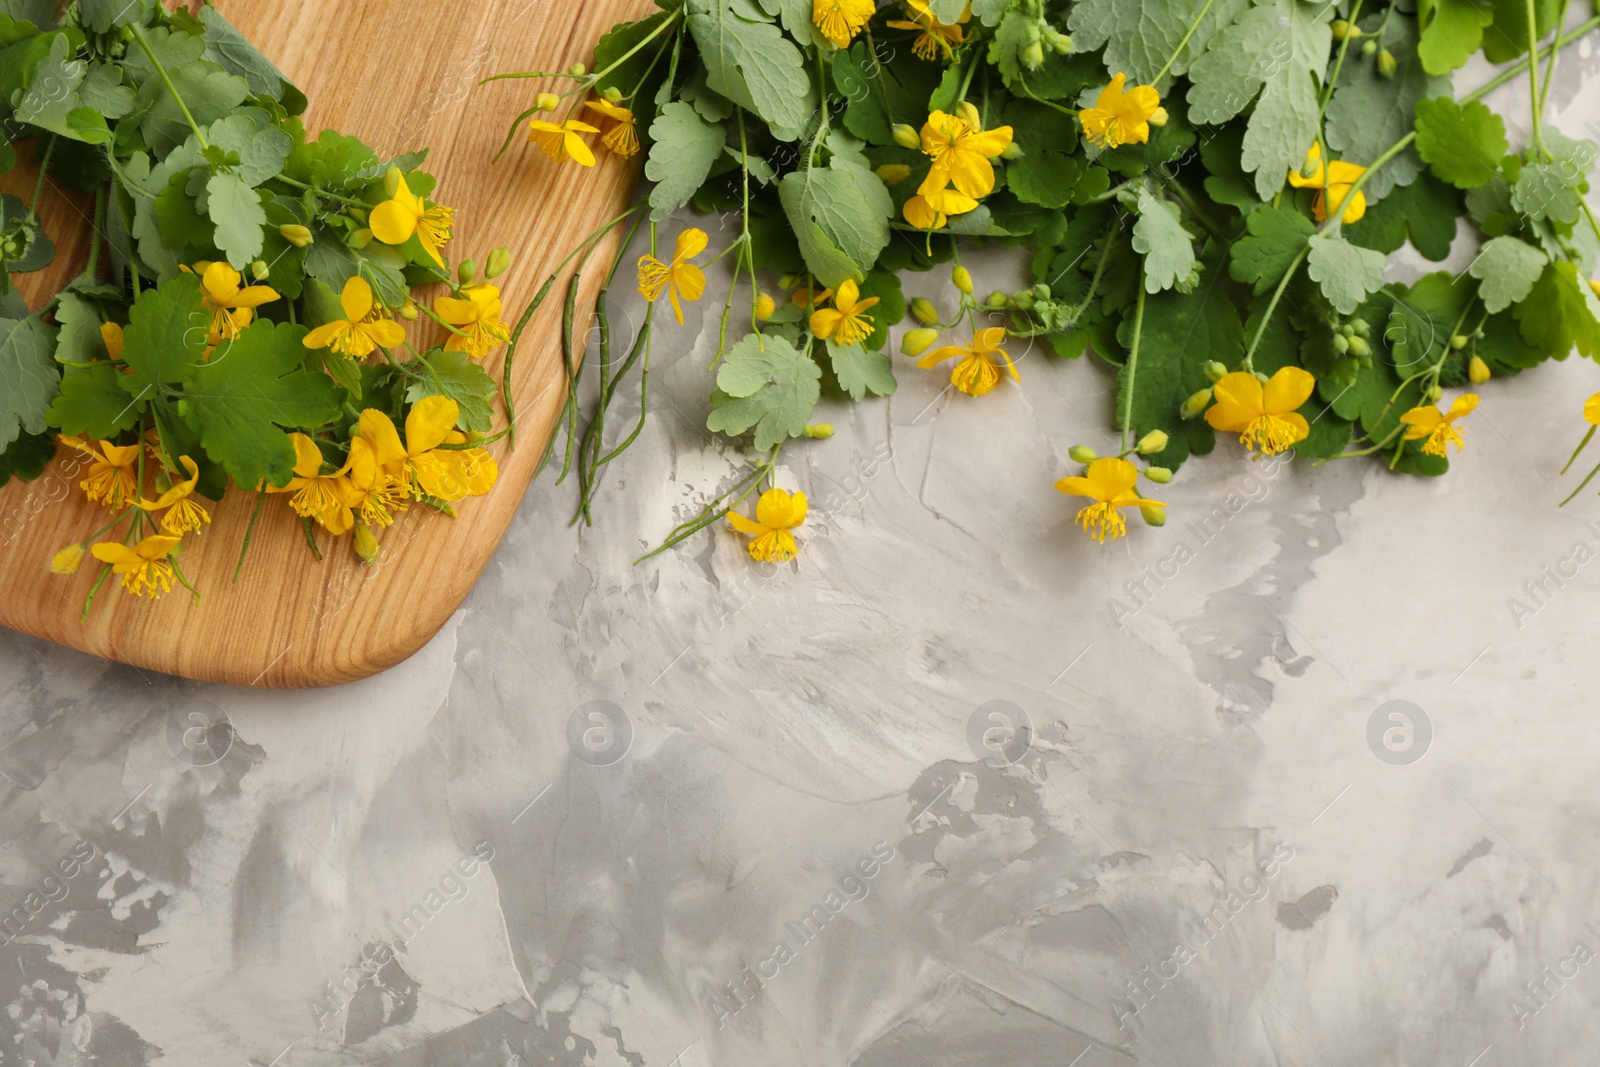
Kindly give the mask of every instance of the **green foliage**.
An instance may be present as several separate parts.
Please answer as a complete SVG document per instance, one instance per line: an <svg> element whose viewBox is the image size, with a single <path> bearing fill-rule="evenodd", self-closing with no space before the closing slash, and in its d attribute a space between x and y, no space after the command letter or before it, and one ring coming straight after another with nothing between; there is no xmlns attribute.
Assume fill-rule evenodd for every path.
<svg viewBox="0 0 1600 1067"><path fill-rule="evenodd" d="M1322 293L1337 310L1344 314L1354 312L1364 299L1382 285L1386 259L1383 253L1361 247L1346 241L1323 236L1310 238L1310 252L1308 258L1308 272L1311 278L1319 283Z"/></svg>
<svg viewBox="0 0 1600 1067"><path fill-rule="evenodd" d="M801 52L751 0L685 0L689 28L699 49L709 87L763 119L781 141L798 139L816 106L816 89L806 74Z"/></svg>
<svg viewBox="0 0 1600 1067"><path fill-rule="evenodd" d="M58 388L59 372L52 358L56 331L36 315L20 319L0 318L0 449L7 448L23 433L40 434L46 430L46 413Z"/></svg>
<svg viewBox="0 0 1600 1067"><path fill-rule="evenodd" d="M894 209L888 191L873 172L836 156L828 167L808 167L784 176L779 187L781 201L808 268L825 286L835 287L845 279L862 279L889 241L889 221Z"/></svg>
<svg viewBox="0 0 1600 1067"><path fill-rule="evenodd" d="M1347 57L1326 114L1327 143L1339 160L1368 166L1413 130L1415 105L1426 99L1450 92L1450 76L1429 74L1415 52L1415 24L1412 17L1393 11L1386 14L1383 46L1395 59L1394 71L1386 76L1374 62L1358 55ZM1368 200L1381 200L1397 187L1411 184L1425 167L1415 148L1408 148L1371 175L1364 188Z"/></svg>
<svg viewBox="0 0 1600 1067"><path fill-rule="evenodd" d="M410 381L406 391L406 401L411 404L427 396L442 395L456 401L460 412L459 424L463 430L487 434L493 428L493 410L492 401L499 387L480 364L461 352L436 349L427 354L425 369L412 366L418 376Z"/></svg>
<svg viewBox="0 0 1600 1067"><path fill-rule="evenodd" d="M820 395L821 370L805 351L797 348L790 339L774 331L766 334L750 334L728 348L717 376L718 391L712 397L713 409L707 421L708 429L738 435L754 429L755 448L767 451L788 438L800 436Z"/></svg>
<svg viewBox="0 0 1600 1067"><path fill-rule="evenodd" d="M1549 263L1527 298L1513 309L1524 342L1542 358L1564 359L1574 347L1588 358L1600 360L1600 303L1569 262Z"/></svg>
<svg viewBox="0 0 1600 1067"><path fill-rule="evenodd" d="M1276 286L1305 249L1316 228L1309 218L1294 211L1285 211L1271 205L1264 205L1250 213L1245 220L1248 234L1235 241L1231 251L1230 274L1237 281L1253 285L1255 293L1260 294Z"/></svg>
<svg viewBox="0 0 1600 1067"><path fill-rule="evenodd" d="M858 343L843 346L829 339L825 344L833 373L840 386L853 400L860 401L868 394L886 396L894 393L898 386L889 356L879 351L871 350Z"/></svg>
<svg viewBox="0 0 1600 1067"><path fill-rule="evenodd" d="M1147 189L1140 187L1137 202L1139 218L1134 226L1132 243L1134 250L1144 256L1144 282L1147 292L1154 293L1171 288L1187 293L1194 287L1198 272L1191 236L1181 222L1181 211L1177 204L1155 196Z"/></svg>
<svg viewBox="0 0 1600 1067"><path fill-rule="evenodd" d="M1443 74L1460 67L1482 46L1485 28L1493 22L1494 14L1486 0L1418 0L1418 19L1421 32L1417 52L1426 71L1431 74Z"/></svg>
<svg viewBox="0 0 1600 1067"><path fill-rule="evenodd" d="M1481 282L1479 294L1488 313L1497 313L1526 299L1544 272L1548 257L1540 250L1513 236L1500 236L1486 242L1469 268L1469 273Z"/></svg>
<svg viewBox="0 0 1600 1067"><path fill-rule="evenodd" d="M1416 106L1417 149L1437 177L1462 189L1472 189L1484 185L1496 176L1508 146L1504 121L1483 104L1474 101L1463 107L1450 98L1420 100Z"/></svg>
<svg viewBox="0 0 1600 1067"><path fill-rule="evenodd" d="M674 101L663 106L650 128L651 147L645 169L646 177L655 183L649 194L652 219L659 221L687 203L704 182L713 164L722 154L726 135L723 127L703 119L690 104Z"/></svg>

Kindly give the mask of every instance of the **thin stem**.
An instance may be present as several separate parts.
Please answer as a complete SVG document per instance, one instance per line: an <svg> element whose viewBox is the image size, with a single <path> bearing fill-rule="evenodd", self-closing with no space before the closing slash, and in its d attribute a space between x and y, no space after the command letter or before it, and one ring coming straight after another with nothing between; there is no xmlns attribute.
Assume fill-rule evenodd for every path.
<svg viewBox="0 0 1600 1067"><path fill-rule="evenodd" d="M339 201L346 204L364 208L368 206L365 202L344 196L292 178L280 172L272 180L279 181L294 187L313 192L320 197Z"/></svg>
<svg viewBox="0 0 1600 1067"><path fill-rule="evenodd" d="M1591 426L1565 465L1560 471L1560 475L1565 475L1572 465L1587 446L1595 434L1598 427Z"/></svg>
<svg viewBox="0 0 1600 1067"><path fill-rule="evenodd" d="M1544 139L1542 118L1543 112L1543 99L1541 95L1538 64L1538 44L1536 0L1527 0L1525 5L1529 37L1527 70L1530 82L1530 104L1532 113L1535 141L1540 151L1546 159L1552 158ZM1556 28L1559 37L1559 23Z"/></svg>
<svg viewBox="0 0 1600 1067"><path fill-rule="evenodd" d="M1212 6L1214 0L1207 0L1164 65L1151 81L1151 85L1157 83L1167 74L1188 44Z"/></svg>
<svg viewBox="0 0 1600 1067"><path fill-rule="evenodd" d="M1544 112L1549 92L1560 54L1559 49L1551 52L1547 63L1543 82L1538 99L1538 109L1541 116ZM1555 28L1558 33L1566 22L1570 7L1570 0L1562 0L1558 15L1555 24Z"/></svg>
<svg viewBox="0 0 1600 1067"><path fill-rule="evenodd" d="M49 164L59 137L53 134L49 140L39 164L39 172L29 209L31 215L37 218L37 211L46 179Z"/></svg>
<svg viewBox="0 0 1600 1067"><path fill-rule="evenodd" d="M1139 278L1132 339L1126 366L1125 394L1126 398L1122 415L1123 430L1122 439L1122 451L1125 455L1130 449L1133 431L1133 408L1135 383L1146 301L1146 290L1142 279Z"/></svg>
<svg viewBox="0 0 1600 1067"><path fill-rule="evenodd" d="M1600 473L1600 464L1597 464L1582 481L1558 506L1564 506L1586 487L1589 482L1595 477L1596 473ZM1592 427L1589 433L1592 435L1594 431Z"/></svg>
<svg viewBox="0 0 1600 1067"><path fill-rule="evenodd" d="M137 22L129 23L129 28L156 71L167 90L174 100L197 139L202 150L209 149L209 144L176 88L164 66L154 52Z"/></svg>
<svg viewBox="0 0 1600 1067"><path fill-rule="evenodd" d="M1253 372L1253 357L1277 306L1300 264L1308 255L1310 247L1308 243L1297 254L1277 286L1266 308L1256 332L1246 353L1242 366L1245 371Z"/></svg>
<svg viewBox="0 0 1600 1067"><path fill-rule="evenodd" d="M1319 137L1325 140L1322 134L1325 115L1344 65L1347 54L1354 37L1348 30L1341 44L1333 69L1325 87L1324 93L1320 102L1317 126ZM1353 31L1356 26L1363 0L1356 1L1346 22Z"/></svg>

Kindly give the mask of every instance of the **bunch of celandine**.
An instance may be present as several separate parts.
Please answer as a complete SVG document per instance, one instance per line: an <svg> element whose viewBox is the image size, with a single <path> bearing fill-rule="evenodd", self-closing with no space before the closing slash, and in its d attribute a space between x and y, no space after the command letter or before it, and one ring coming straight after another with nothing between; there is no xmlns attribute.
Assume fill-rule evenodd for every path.
<svg viewBox="0 0 1600 1067"><path fill-rule="evenodd" d="M534 127L549 155L585 161L587 128L571 117L592 92L626 113L628 133L646 152L652 254L641 262L640 292L680 307L705 291L696 259L712 242L698 227L678 233L671 258L656 253L655 224L686 204L737 221L736 233L711 258L731 257L733 277L722 312L708 429L750 438L759 456L750 473L667 539L667 546L711 524L769 480L783 441L816 434L810 411L823 392L887 396L898 384L883 342L908 307L897 274L952 260L961 302L947 322L930 300L909 301L918 322L901 347L924 367L951 362L951 390L979 398L1020 377L1006 344L1038 337L1064 359L1093 351L1117 369L1117 454L1068 449L1087 468L1057 486L1089 500L1078 521L1098 541L1123 535L1129 506L1159 525L1166 511L1138 481L1164 484L1191 454L1210 452L1220 431L1254 451L1323 460L1377 454L1400 472L1441 475L1479 396L1467 389L1578 349L1600 359L1600 305L1592 282L1600 228L1580 194L1597 152L1542 123L1560 49L1599 25L1596 18L1560 33L1560 5L1499 5L1463 19L1419 18L1409 5L1363 0L1326 5L1165 0L1129 20L1123 0L1083 0L1047 9L1035 0L915 0L880 8L869 0L813 0L812 4L687 0L602 38L591 75L576 67L568 122ZM963 238L1029 249L1035 284L978 301L959 258ZM1464 217L1483 243L1470 270L1386 283L1388 256L1407 243L1436 263L1447 256ZM1480 101L1497 86L1526 75L1533 88L1530 144L1511 154L1503 119ZM1458 100L1452 73L1478 52L1508 68ZM729 341L736 291L749 274L748 335ZM774 537L750 548L761 559L786 557L786 543ZM762 293L756 271L777 273L788 300ZM960 327L962 343L938 345L942 332Z"/></svg>
<svg viewBox="0 0 1600 1067"><path fill-rule="evenodd" d="M415 501L453 514L452 502L488 491L497 473L488 451L496 385L478 363L509 337L493 278L510 264L505 249L493 253L483 276L469 260L452 272L443 252L452 235L453 211L431 200L435 179L418 169L425 152L383 161L363 143L328 130L311 140L298 119L306 99L213 10L169 13L150 0L79 0L52 25L0 17L6 69L16 86L8 131L16 142L31 140L40 168L33 205L4 204L6 267L36 269L50 261L36 206L46 180L94 193L95 214L86 269L33 316L12 294L0 294L0 334L29 388L0 400L0 433L9 430L0 476L37 474L58 441L78 454L84 494L107 511L105 525L54 554L52 570L72 575L90 554L103 565L89 597L114 573L130 593L154 597L186 581L179 558L212 519L201 499L219 500L228 484L259 495L253 526L269 493L284 493L315 553L314 527L353 536L355 552L370 563L379 553L377 534ZM446 342L423 353L411 345L401 321L428 315L446 330ZM414 287L442 283L450 289L427 309L411 299ZM6 144L0 168L17 158Z"/></svg>

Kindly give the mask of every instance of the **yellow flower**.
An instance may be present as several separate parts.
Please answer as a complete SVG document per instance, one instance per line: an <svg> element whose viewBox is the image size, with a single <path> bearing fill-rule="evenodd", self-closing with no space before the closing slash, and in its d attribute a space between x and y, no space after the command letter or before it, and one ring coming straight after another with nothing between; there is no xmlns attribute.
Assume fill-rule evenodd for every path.
<svg viewBox="0 0 1600 1067"><path fill-rule="evenodd" d="M1138 470L1131 462L1115 457L1104 457L1091 462L1084 476L1065 477L1056 483L1056 489L1062 493L1083 496L1095 501L1078 512L1075 522L1100 542L1124 536L1127 524L1119 510L1123 507L1165 507L1164 503L1139 497L1135 488L1138 478Z"/></svg>
<svg viewBox="0 0 1600 1067"><path fill-rule="evenodd" d="M782 563L792 559L797 553L796 543L790 530L801 525L805 520L807 512L807 499L803 492L790 493L773 487L762 494L757 503L755 521L732 511L728 512L729 521L738 531L755 536L748 546L749 555L758 562Z"/></svg>
<svg viewBox="0 0 1600 1067"><path fill-rule="evenodd" d="M1336 211L1344 204L1343 223L1355 223L1363 217L1367 207L1365 194L1359 191L1344 205L1353 185L1366 171L1366 167L1341 161L1335 161L1323 167L1321 143L1314 143L1307 155L1307 167L1315 166L1309 178L1298 171L1291 170L1288 175L1289 184L1296 188L1315 188L1319 190L1313 204L1313 215L1318 222L1325 222L1331 210Z"/></svg>
<svg viewBox="0 0 1600 1067"><path fill-rule="evenodd" d="M903 215L907 222L919 229L926 230L941 229L947 225L949 216L961 214L976 208L978 201L950 187L914 196L906 201L903 207Z"/></svg>
<svg viewBox="0 0 1600 1067"><path fill-rule="evenodd" d="M445 264L440 250L452 239L453 209L439 204L430 204L411 193L404 174L391 167L390 178L397 183L392 198L373 208L368 219L373 236L390 246L403 244L415 234L425 252L442 268Z"/></svg>
<svg viewBox="0 0 1600 1067"><path fill-rule="evenodd" d="M1150 120L1160 106L1160 95L1152 85L1140 85L1124 92L1126 75L1118 72L1100 93L1094 106L1080 111L1079 116L1087 140L1098 147L1114 149L1125 143L1148 143Z"/></svg>
<svg viewBox="0 0 1600 1067"><path fill-rule="evenodd" d="M280 295L271 287L255 285L241 288L242 275L225 262L201 262L195 264L193 269L182 265L182 271L199 274L203 306L212 311L212 322L207 342L214 346L233 339L253 321L255 307L280 299ZM112 345L107 338L108 353Z"/></svg>
<svg viewBox="0 0 1600 1067"><path fill-rule="evenodd" d="M502 303L498 287L487 283L466 288L462 292L464 299L440 297L434 301L434 309L441 319L462 332L450 334L444 346L448 351L463 351L473 358L482 358L498 345L510 340L509 326L501 319Z"/></svg>
<svg viewBox="0 0 1600 1067"><path fill-rule="evenodd" d="M1000 155L1012 141L1012 127L1005 126L985 131L965 118L941 111L933 111L921 131L922 151L933 160L929 173L918 188L918 193L925 198L951 184L965 197L982 198L992 191L995 181L993 167L989 160Z"/></svg>
<svg viewBox="0 0 1600 1067"><path fill-rule="evenodd" d="M599 132L598 128L579 121L570 119L560 124L538 119L530 120L529 141L537 145L543 153L553 159L562 160L569 158L586 167L592 167L596 161L593 152L579 134Z"/></svg>
<svg viewBox="0 0 1600 1067"><path fill-rule="evenodd" d="M294 475L284 487L266 485L268 493L293 492L289 505L298 516L311 518L335 535L347 533L354 524L352 503L355 493L347 477L351 465L348 460L342 468L330 473L322 472L325 462L322 452L311 438L301 433L289 433L296 455Z"/></svg>
<svg viewBox="0 0 1600 1067"><path fill-rule="evenodd" d="M50 567L52 573L60 575L69 575L77 571L86 553L82 543L65 546L52 556Z"/></svg>
<svg viewBox="0 0 1600 1067"><path fill-rule="evenodd" d="M859 288L855 281L846 279L833 296L834 307L815 310L810 316L809 325L812 333L822 339L834 339L837 344L846 346L854 344L871 335L874 329L873 317L863 313L879 303L881 298L859 299Z"/></svg>
<svg viewBox="0 0 1600 1067"><path fill-rule="evenodd" d="M465 442L465 436L453 429L460 413L456 402L443 396L429 396L418 401L407 415L404 444L389 416L376 409L364 409L359 418L359 435L372 448L372 457L377 466L400 483L413 497L430 496L447 502L487 493L497 478L497 464L485 449L439 449L440 444Z"/></svg>
<svg viewBox="0 0 1600 1067"><path fill-rule="evenodd" d="M875 12L876 6L874 0L813 0L813 22L823 37L838 48L847 48L852 39L865 25Z"/></svg>
<svg viewBox="0 0 1600 1067"><path fill-rule="evenodd" d="M190 476L187 480L175 483L154 501L140 497L136 506L147 512L167 509L161 523L163 533L179 536L189 532L199 532L203 524L211 522L208 512L191 498L198 480L198 466L189 456L179 456L179 462L186 469Z"/></svg>
<svg viewBox="0 0 1600 1067"><path fill-rule="evenodd" d="M359 507L362 520L367 526L377 525L386 527L392 524L394 511L403 511L409 508L409 489L395 474L387 470L379 463L377 451L369 441L359 435L352 439L348 467L348 481L355 494L352 506Z"/></svg>
<svg viewBox="0 0 1600 1067"><path fill-rule="evenodd" d="M698 300L705 290L706 278L700 268L688 261L705 250L708 240L706 233L698 228L687 228L677 235L673 260L668 265L649 253L638 260L638 291L648 300L653 302L665 288L680 325L684 321L679 299L691 301Z"/></svg>
<svg viewBox="0 0 1600 1067"><path fill-rule="evenodd" d="M309 349L331 348L332 352L358 361L369 355L378 347L394 347L404 341L406 330L375 303L370 285L361 276L353 276L345 282L339 299L346 319L329 322L310 331L303 339L303 345Z"/></svg>
<svg viewBox="0 0 1600 1067"><path fill-rule="evenodd" d="M1600 392L1589 397L1584 406L1583 415L1586 421L1593 425L1600 425Z"/></svg>
<svg viewBox="0 0 1600 1067"><path fill-rule="evenodd" d="M94 556L102 562L112 564L114 573L121 575L121 583L132 594L154 598L170 590L173 582L173 569L167 558L180 542L180 536L153 535L130 547L124 544L112 542L96 543L91 550Z"/></svg>
<svg viewBox="0 0 1600 1067"><path fill-rule="evenodd" d="M640 145L637 134L636 119L630 109L603 99L585 102L585 107L613 120L615 124L602 136L602 143L613 152L624 157L631 157L639 151Z"/></svg>
<svg viewBox="0 0 1600 1067"><path fill-rule="evenodd" d="M890 20L886 24L892 28L923 31L914 41L912 47L913 54L925 60L952 57L955 46L962 44L964 37L962 26L970 20L970 4L964 8L962 13L954 24L947 24L940 21L933 15L926 0L905 0L913 21Z"/></svg>
<svg viewBox="0 0 1600 1067"><path fill-rule="evenodd" d="M918 367L928 368L949 359L960 357L960 361L951 371L951 382L959 391L975 397L985 395L999 383L1001 364L1013 380L1021 381L1009 356L1000 346L1006 336L1006 329L1002 327L992 327L974 331L970 346L943 346L932 351L919 360Z"/></svg>
<svg viewBox="0 0 1600 1067"><path fill-rule="evenodd" d="M1297 367L1282 367L1264 385L1253 374L1240 371L1226 374L1213 387L1215 402L1205 413L1207 421L1215 430L1239 434L1241 443L1249 450L1259 446L1266 455L1277 455L1309 435L1309 423L1297 411L1309 398L1315 386L1314 376Z"/></svg>
<svg viewBox="0 0 1600 1067"><path fill-rule="evenodd" d="M1434 404L1413 408L1400 416L1400 422L1406 425L1405 439L1409 441L1423 439L1422 451L1426 454L1444 457L1447 453L1449 445L1454 444L1459 450L1465 443L1454 423L1473 411L1479 404L1480 396L1469 393L1456 396L1448 413L1443 413ZM1586 419L1589 412L1586 404Z"/></svg>
<svg viewBox="0 0 1600 1067"><path fill-rule="evenodd" d="M125 342L123 326L114 322L103 322L100 327L100 333L109 357L113 361L122 361L125 349Z"/></svg>
<svg viewBox="0 0 1600 1067"><path fill-rule="evenodd" d="M69 435L59 437L61 442L89 456L91 460L85 479L79 484L89 500L118 511L140 497L135 464L139 457L139 444L119 446L105 440L95 442Z"/></svg>

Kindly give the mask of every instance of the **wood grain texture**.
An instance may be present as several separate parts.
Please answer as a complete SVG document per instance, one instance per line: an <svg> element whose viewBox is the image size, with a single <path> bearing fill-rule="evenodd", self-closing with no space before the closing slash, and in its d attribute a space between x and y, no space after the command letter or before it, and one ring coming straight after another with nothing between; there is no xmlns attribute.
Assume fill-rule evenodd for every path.
<svg viewBox="0 0 1600 1067"><path fill-rule="evenodd" d="M359 679L396 664L421 647L453 613L479 576L511 523L565 398L559 339L562 290L558 287L528 326L513 370L519 441L514 452L498 441L499 482L488 495L463 501L455 520L417 505L383 534L383 558L370 569L319 530L325 560L312 558L285 497L269 497L237 584L230 580L255 496L232 489L212 510L213 524L184 547L183 568L204 599L199 603L180 588L156 602L132 597L108 581L85 622L80 609L97 571L89 560L76 576L50 575L48 557L103 525L106 513L83 500L78 467L63 448L41 479L0 488L0 625L142 668L209 681L268 687L312 687ZM484 261L490 248L511 245L514 269L501 279L508 319L518 314L541 282L580 240L626 205L638 168L604 153L594 170L548 160L520 137L498 164L490 163L509 122L547 85L527 79L477 85L488 74L529 69L559 69L590 56L595 40L616 22L645 13L646 0L603 0L579 5L547 0L472 0L446 8L418 0L217 0L217 7L308 95L307 131L331 128L362 138L384 157L415 148L432 147L426 169L439 178L438 199L458 209L451 258ZM31 308L38 308L85 264L91 201L48 188L40 211L59 251L49 270L16 277ZM25 163L0 183L5 190L29 197L37 172ZM602 272L590 266L578 306L590 307ZM595 263L610 261L616 234L596 251ZM485 367L498 381L503 350L489 357ZM412 336L433 340L419 319Z"/></svg>

